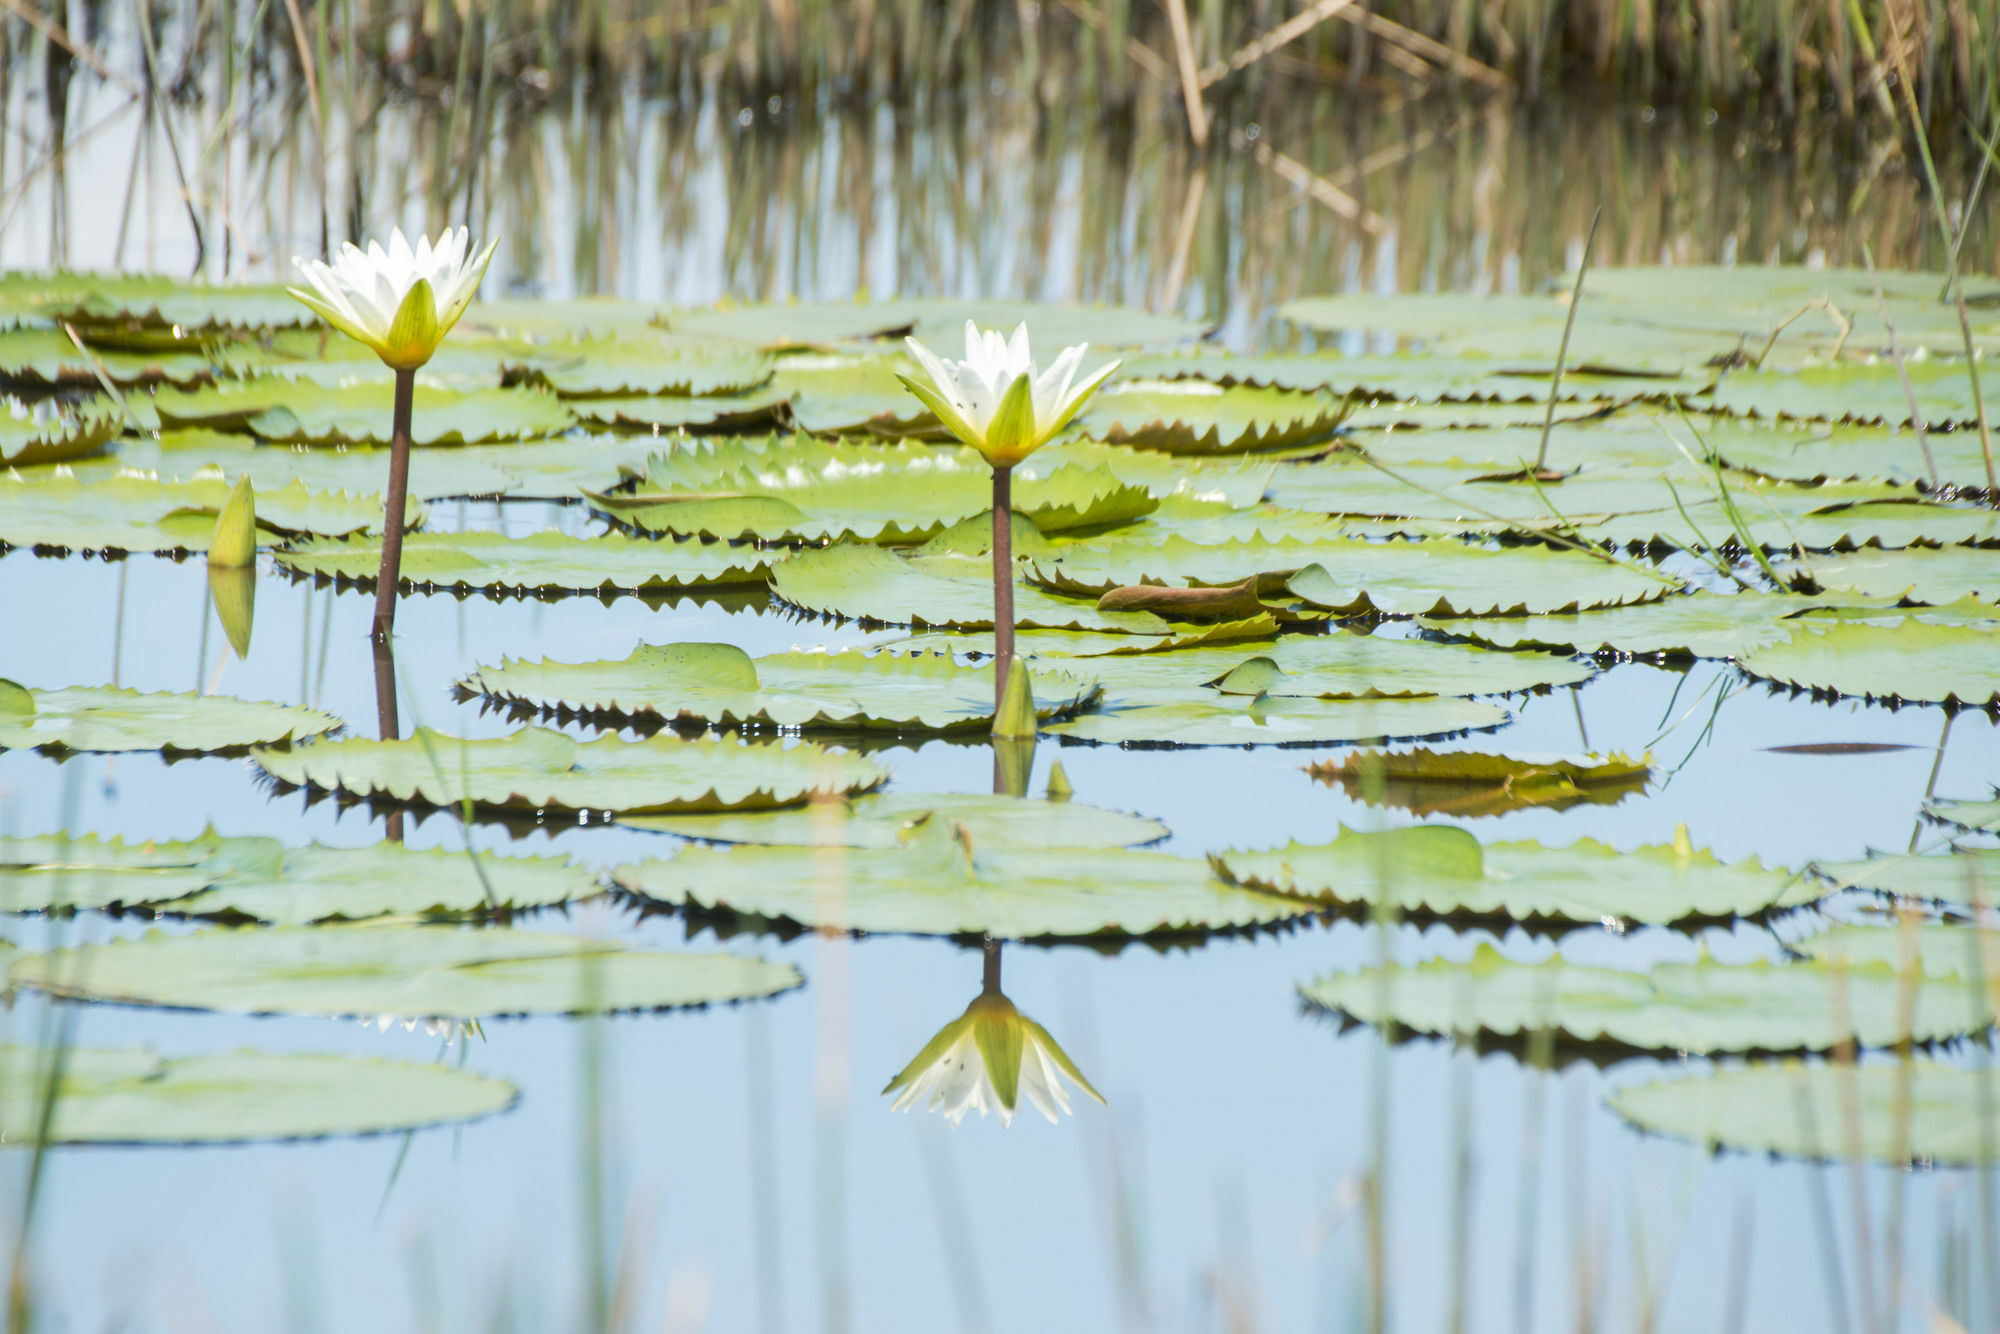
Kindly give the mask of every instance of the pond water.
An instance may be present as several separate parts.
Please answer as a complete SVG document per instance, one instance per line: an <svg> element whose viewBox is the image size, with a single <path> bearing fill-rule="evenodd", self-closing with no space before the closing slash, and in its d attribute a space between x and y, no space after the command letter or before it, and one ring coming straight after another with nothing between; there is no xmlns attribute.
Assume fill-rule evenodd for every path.
<svg viewBox="0 0 2000 1334"><path fill-rule="evenodd" d="M981 950L940 938L743 934L601 898L528 925L795 963L807 986L765 1002L599 1020L497 1019L441 1055L519 1086L518 1106L456 1129L240 1148L62 1148L42 1167L31 1269L47 1329L584 1329L606 1299L630 1329L1816 1329L1999 1328L1993 1172L1774 1160L1641 1133L1605 1105L1610 1093L1709 1064L1634 1054L1542 1068L1526 1054L1342 1025L1301 1005L1300 983L1388 959L1550 956L1612 965L1777 959L1822 913L1690 930L1588 925L1557 933L1308 919L1283 930L1121 948L1008 944L1006 993L1061 1041L1104 1098L1056 1124L894 1113L879 1090L981 989ZM389 107L358 149L369 230L471 212L475 233L505 236L488 293L561 299L599 293L662 303L941 295L1120 303L1204 319L1234 351L1312 344L1275 311L1292 296L1350 291L1535 292L1576 265L1593 208L1604 208L1598 264L1764 262L1938 266L1929 206L1898 173L1846 145L1622 107L1585 108L1534 124L1499 106L1412 105L1348 116L1316 94L1225 121L1213 159L1191 159L1168 116L1109 126L1047 113L1004 86L987 99L892 112L643 100L507 122L471 183L399 181L399 148L435 132L423 114ZM1924 801L1988 796L2000 770L1994 713L1819 698L1754 681L1727 662L1610 661L1583 685L1508 698L1509 726L1435 743L1442 750L1652 755L1652 783L1627 800L1460 820L1482 841L1673 843L1787 867L1945 843ZM228 646L201 559L52 557L17 548L0 555L0 675L33 687L102 682L313 705L366 728L376 709L367 591L292 579L263 557L248 658ZM755 653L879 643L895 633L807 616L768 599L498 599L416 591L403 599L394 654L404 722L493 737L515 726L449 686L506 656L622 659L636 644L727 640ZM353 848L383 839L382 813L275 791L247 759L0 752L0 836L67 830L143 840L256 835ZM1154 816L1172 830L1162 849L1193 856L1411 822L1304 771L1352 747L1125 749L1041 739L1029 791L1059 758L1079 801ZM48 174L15 183L0 263L189 269L195 250L161 153L137 151L136 122L79 144L60 205ZM364 1024L91 1005L70 1007L76 1043L187 1054L250 1047L438 1060L439 1035ZM227 276L269 279L318 246L317 199L293 137L269 126L239 145ZM434 813L403 824L410 846L561 853L603 870L672 849L673 836L599 823L513 828ZM934 738L881 749L896 792L982 792L993 774L987 746ZM581 504L440 500L434 528L602 532ZM24 947L190 928L91 913L5 923ZM1363 227L1295 188L1259 144L1338 184L1378 221ZM1976 220L1963 251L1969 271L1993 273L2000 233ZM43 1002L23 996L5 1018L15 1041L43 1024ZM0 1163L19 1201L29 1155ZM1379 352L1394 339L1355 333L1342 349ZM138 164L128 223L111 204Z"/></svg>

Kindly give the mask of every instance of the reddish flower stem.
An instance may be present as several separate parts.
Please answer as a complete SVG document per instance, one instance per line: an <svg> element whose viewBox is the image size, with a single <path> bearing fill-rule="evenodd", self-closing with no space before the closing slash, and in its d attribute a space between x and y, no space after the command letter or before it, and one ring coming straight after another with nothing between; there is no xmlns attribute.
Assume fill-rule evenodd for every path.
<svg viewBox="0 0 2000 1334"><path fill-rule="evenodd" d="M382 557L377 588L372 633L378 644L387 642L393 630L393 623L399 592L400 562L407 495L415 371L398 368L396 375L389 486L385 504Z"/></svg>
<svg viewBox="0 0 2000 1334"><path fill-rule="evenodd" d="M1015 623L1011 534L1011 466L1001 465L993 467L993 506L992 555L994 587L994 613L995 716L997 720L1014 654L1013 648Z"/></svg>

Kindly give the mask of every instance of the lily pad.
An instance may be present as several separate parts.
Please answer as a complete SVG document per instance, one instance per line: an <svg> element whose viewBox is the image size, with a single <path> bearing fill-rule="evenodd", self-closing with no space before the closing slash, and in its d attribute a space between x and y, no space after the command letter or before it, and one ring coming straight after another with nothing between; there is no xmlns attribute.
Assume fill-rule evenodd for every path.
<svg viewBox="0 0 2000 1334"><path fill-rule="evenodd" d="M1469 963L1433 961L1414 966L1390 965L1334 974L1300 988L1306 1000L1364 1022L1435 1035L1482 1032L1513 1039L1548 1030L1573 1041L1648 1051L1678 1051L1702 1056L1721 1052L1827 1050L1852 1040L1871 1048L1954 1037L1987 1027L1993 1012L1979 989L1945 979L1907 987L1887 968L1832 969L1811 963L1776 964L1662 963L1642 973L1573 963L1557 955L1535 965L1511 961L1490 945L1482 945Z"/></svg>
<svg viewBox="0 0 2000 1334"><path fill-rule="evenodd" d="M1501 655L1477 649L1383 636L1336 632L1323 635L1286 635L1267 642L1228 643L1135 654L1113 654L1069 661L1073 669L1094 672L1112 702L1167 702L1184 698L1193 688L1207 686L1224 695L1312 698L1384 698L1505 694L1586 681L1597 672L1593 664L1545 655Z"/></svg>
<svg viewBox="0 0 2000 1334"><path fill-rule="evenodd" d="M166 911L191 915L241 916L285 925L392 915L473 915L538 908L592 897L601 890L596 873L562 858L504 856L439 849L416 850L387 842L359 848L304 847L282 850L274 865L233 857L234 849L224 849L221 863L202 892L154 905Z"/></svg>
<svg viewBox="0 0 2000 1334"><path fill-rule="evenodd" d="M616 533L585 538L545 529L518 539L487 531L409 534L404 539L400 570L404 584L469 589L644 593L764 584L770 571L763 554L753 548L697 541L637 539ZM379 576L382 544L374 539L311 540L276 553L277 564L294 571L373 583Z"/></svg>
<svg viewBox="0 0 2000 1334"><path fill-rule="evenodd" d="M564 397L639 395L698 396L745 393L771 377L772 358L750 345L729 343L710 338L679 337L656 331L599 338L574 338L551 341L536 347L533 356L509 366L509 377L550 388Z"/></svg>
<svg viewBox="0 0 2000 1334"><path fill-rule="evenodd" d="M214 475L187 482L163 482L126 474L89 484L59 472L29 475L0 473L0 544L125 552L206 551L231 487ZM282 540L280 535L302 533L342 534L381 528L384 505L380 495L312 492L299 482L255 496L260 545ZM421 522L425 509L413 499L405 511L408 524Z"/></svg>
<svg viewBox="0 0 2000 1334"><path fill-rule="evenodd" d="M2000 828L2000 797L1986 800L1940 800L1927 803L1924 808L1926 814L1936 819L1972 830L1988 830Z"/></svg>
<svg viewBox="0 0 2000 1334"><path fill-rule="evenodd" d="M1639 1129L1749 1153L1818 1159L1857 1157L1875 1162L1990 1165L1994 1152L1994 1075L1988 1070L1956 1067L1923 1059L1858 1067L1785 1061L1671 1079L1618 1089L1608 1097L1609 1107Z"/></svg>
<svg viewBox="0 0 2000 1334"><path fill-rule="evenodd" d="M1388 614L1465 615L1541 614L1649 601L1669 591L1666 584L1631 567L1597 560L1576 552L1534 547L1500 550L1447 542L1367 542L1343 538L1313 542L1235 542L1204 546L1174 538L1151 545L1114 537L1068 547L1053 557L1026 561L1027 578L1047 588L1075 596L1148 583L1176 586L1225 586L1253 576L1286 576L1288 591L1310 604L1346 615L1370 608Z"/></svg>
<svg viewBox="0 0 2000 1334"><path fill-rule="evenodd" d="M796 554L773 568L772 589L783 600L808 611L866 621L944 628L990 628L993 623L991 564L986 556L942 555L904 557L874 544L845 542ZM1167 632L1168 622L1148 612L1104 612L1097 609L1094 598L1059 597L1033 587L1016 588L1015 614L1017 626L1156 634Z"/></svg>
<svg viewBox="0 0 2000 1334"><path fill-rule="evenodd" d="M1910 396L1894 363L1882 362L1868 365L1846 364L1810 366L1791 371L1736 372L1724 378L1715 388L1712 401L1717 409L1756 417L1911 425ZM1971 377L1964 359L1939 358L1909 361L1904 368L1924 422L1931 426L1970 426L1977 423ZM1990 361L1977 365L1985 380L1993 380Z"/></svg>
<svg viewBox="0 0 2000 1334"><path fill-rule="evenodd" d="M1983 450L1977 431L1927 432L1922 446L1912 430L1848 424L1768 422L1725 418L1704 418L1701 423L1704 440L1733 469L1796 482L1855 481L1910 484L1930 478L1923 450L1927 446L1942 481L1963 486L1983 486L1985 477Z"/></svg>
<svg viewBox="0 0 2000 1334"><path fill-rule="evenodd" d="M164 382L186 385L210 377L211 362L198 343L189 342L185 350L123 351L112 348L82 350L60 329L25 328L0 331L0 381L13 386L49 390L98 386L100 373L121 387Z"/></svg>
<svg viewBox="0 0 2000 1334"><path fill-rule="evenodd" d="M818 847L742 847L726 850L695 848L617 871L618 883L635 894L690 908L793 922L810 929L945 935L984 935L999 939L1199 933L1282 921L1312 911L1304 904L1226 885L1197 860L1126 849L984 846L962 826L928 826L898 848L857 848L834 860Z"/></svg>
<svg viewBox="0 0 2000 1334"><path fill-rule="evenodd" d="M684 740L668 734L632 742L609 736L585 743L555 730L530 727L499 738L463 739L420 727L411 738L384 742L359 738L285 750L257 749L252 758L281 783L399 801L448 806L468 799L482 806L518 810L560 809L629 812L693 812L765 808L801 803L817 795L845 795L879 786L888 776L874 761L810 744L746 743L712 739Z"/></svg>
<svg viewBox="0 0 2000 1334"><path fill-rule="evenodd" d="M1922 548L1896 552L1865 550L1814 557L1809 564L1813 578L1826 588L1852 590L1871 597L1899 598L1938 605L1971 598L1987 602L2000 602L2000 549L1955 546L1935 549Z"/></svg>
<svg viewBox="0 0 2000 1334"><path fill-rule="evenodd" d="M60 1062L47 1144L213 1144L378 1133L474 1119L508 1109L519 1095L508 1083L443 1066L381 1061L336 1055L248 1052L168 1058L146 1049L70 1049L61 1053L10 1045L0 1048L0 1144L31 1147L42 1138L43 1097L51 1064Z"/></svg>
<svg viewBox="0 0 2000 1334"><path fill-rule="evenodd" d="M723 429L738 430L770 424L789 400L785 387L768 385L740 393L694 396L666 395L627 395L567 400L572 411L585 422L596 422L625 431L661 431L685 429Z"/></svg>
<svg viewBox="0 0 2000 1334"><path fill-rule="evenodd" d="M95 453L122 430L123 418L108 397L93 396L76 403L50 399L29 403L10 395L0 399L0 466L17 467L65 461Z"/></svg>
<svg viewBox="0 0 2000 1334"><path fill-rule="evenodd" d="M1327 395L1249 386L1228 387L1192 380L1120 380L1101 389L1079 419L1085 433L1105 441L1174 454L1208 455L1280 448L1329 436L1346 416L1347 404Z"/></svg>
<svg viewBox="0 0 2000 1334"><path fill-rule="evenodd" d="M162 427L206 426L247 431L265 440L316 445L389 443L392 422L392 399L386 385L373 383L336 387L269 376L186 391L162 390L153 401ZM563 432L575 424L575 417L555 394L532 388L451 389L420 381L415 392L412 422L413 445L458 445L533 438Z"/></svg>
<svg viewBox="0 0 2000 1334"><path fill-rule="evenodd" d="M1043 729L1052 735L1100 743L1171 745L1317 745L1443 737L1469 731L1501 727L1512 720L1506 709L1485 702L1439 697L1322 700L1279 697L1218 696L1213 703L1199 700L1104 707Z"/></svg>
<svg viewBox="0 0 2000 1334"><path fill-rule="evenodd" d="M650 531L717 537L820 541L847 538L896 543L918 542L954 524L991 511L991 469L974 451L914 444L861 446L801 438L790 445L727 442L712 449L657 455L648 465L646 477L631 491L590 496L593 505L622 521ZM1107 468L1066 467L1022 479L1013 493L1014 510L1047 533L1122 523L1149 514L1159 504L1145 487L1121 481Z"/></svg>
<svg viewBox="0 0 2000 1334"><path fill-rule="evenodd" d="M2000 621L1967 622L1944 608L1935 614L1924 609L1878 612L1836 617L1799 616L1789 620L1790 638L1743 654L1739 663L1747 673L1801 689L1875 698L1985 705L2000 700Z"/></svg>
<svg viewBox="0 0 2000 1334"><path fill-rule="evenodd" d="M898 355L793 354L780 359L768 388L786 395L790 420L801 430L822 434L863 433L896 436L936 432L940 430L938 420L904 385L897 374L916 374L915 364Z"/></svg>
<svg viewBox="0 0 2000 1334"><path fill-rule="evenodd" d="M76 751L121 752L157 750L211 752L272 745L330 732L345 725L338 717L311 709L217 695L147 693L111 686L31 689L0 681L0 748L52 747Z"/></svg>
<svg viewBox="0 0 2000 1334"><path fill-rule="evenodd" d="M1330 844L1293 844L1267 852L1224 852L1213 859L1227 879L1262 890L1296 895L1329 905L1385 908L1429 916L1655 924L1746 916L1809 903L1825 895L1824 885L1754 860L1724 864L1707 852L1682 845L1646 846L1623 852L1588 838L1558 849L1527 841L1481 845L1466 831L1443 825L1422 825L1373 833L1343 829Z"/></svg>
<svg viewBox="0 0 2000 1334"><path fill-rule="evenodd" d="M1652 773L1648 756L1635 760L1624 755L1532 758L1464 751L1440 752L1419 748L1401 752L1369 751L1307 767L1309 775L1324 783L1341 787L1351 799L1369 804L1400 807L1419 815L1445 815L1462 818L1490 816L1536 807L1562 811L1581 804L1614 805L1645 789Z"/></svg>
<svg viewBox="0 0 2000 1334"><path fill-rule="evenodd" d="M1963 904L2000 902L2000 850L1981 850L1932 855L1891 855L1856 861L1814 863L1813 870L1842 886L1857 886L1897 896Z"/></svg>
<svg viewBox="0 0 2000 1334"><path fill-rule="evenodd" d="M652 716L673 723L702 722L718 726L945 732L989 728L994 712L993 668L956 665L949 656L792 652L753 658L727 642L642 645L626 660L570 664L548 660L509 660L461 681L463 690L550 710ZM1087 672L1037 671L1034 680L1038 719L1047 722L1074 714L1096 695L1096 684Z"/></svg>
<svg viewBox="0 0 2000 1334"><path fill-rule="evenodd" d="M150 933L143 937L23 956L14 962L11 983L74 999L240 1013L471 1020L504 1015L602 1013L673 1008L760 998L794 988L803 981L795 968L731 954L691 954L628 950L619 942L501 928L468 928L388 922L326 926L213 928L188 935Z"/></svg>
<svg viewBox="0 0 2000 1334"><path fill-rule="evenodd" d="M1930 981L1957 979L1981 1000L1972 1002L1976 1007L1988 999L2000 1005L2000 930L1959 921L1932 920L1888 925L1841 925L1792 943L1792 948L1809 959L1855 971L1881 970L1906 981L1911 975ZM1992 901L1990 897L1982 907L1990 912Z"/></svg>
<svg viewBox="0 0 2000 1334"><path fill-rule="evenodd" d="M1699 592L1634 606L1575 613L1521 617L1447 618L1424 616L1419 621L1425 628L1498 649L1555 649L1585 652L1616 652L1639 656L1734 658L1760 647L1785 641L1790 635L1786 619L1819 604L1816 600L1792 595L1745 592L1731 595Z"/></svg>
<svg viewBox="0 0 2000 1334"><path fill-rule="evenodd" d="M191 841L129 843L90 834L0 838L0 912L35 912L157 903L182 898L203 889L239 865L280 866L285 850L276 840L260 838L225 839L210 831Z"/></svg>
<svg viewBox="0 0 2000 1334"><path fill-rule="evenodd" d="M816 802L808 809L745 814L628 817L620 823L695 840L768 846L894 849L934 827L962 827L976 849L1117 848L1149 843L1168 835L1167 826L1146 817L1069 801L1036 800L985 794L886 793L833 802Z"/></svg>
<svg viewBox="0 0 2000 1334"><path fill-rule="evenodd" d="M65 272L48 273L16 272L0 276L0 310L16 317L30 317L106 326L141 326L170 332L173 338L190 338L219 331L305 326L318 321L280 285L208 284L160 275Z"/></svg>

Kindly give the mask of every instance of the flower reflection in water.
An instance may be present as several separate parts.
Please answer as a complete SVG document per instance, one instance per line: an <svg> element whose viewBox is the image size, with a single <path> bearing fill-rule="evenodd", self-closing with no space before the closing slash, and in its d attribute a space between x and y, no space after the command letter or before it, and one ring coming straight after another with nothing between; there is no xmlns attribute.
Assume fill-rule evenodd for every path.
<svg viewBox="0 0 2000 1334"><path fill-rule="evenodd" d="M1064 1076L1101 1104L1105 1101L1045 1029L1021 1013L999 989L999 942L987 942L986 985L961 1016L943 1028L883 1090L884 1095L900 1091L892 1108L903 1112L922 1104L925 1110L942 1112L956 1127L970 1110L997 1114L1004 1125L1010 1125L1022 1095L1052 1123L1072 1110Z"/></svg>

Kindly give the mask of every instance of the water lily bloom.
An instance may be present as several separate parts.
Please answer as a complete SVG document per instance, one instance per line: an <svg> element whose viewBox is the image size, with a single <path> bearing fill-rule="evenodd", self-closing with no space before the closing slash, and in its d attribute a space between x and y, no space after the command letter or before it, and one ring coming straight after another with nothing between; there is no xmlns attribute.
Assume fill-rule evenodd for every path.
<svg viewBox="0 0 2000 1334"><path fill-rule="evenodd" d="M1066 347L1046 371L1037 372L1025 322L1008 337L966 321L966 355L964 361L949 361L936 355L913 337L905 342L930 379L929 385L907 375L898 377L929 408L952 434L976 450L995 468L1015 466L1070 423L1099 386L1119 367L1115 360L1079 383L1075 380L1088 344Z"/></svg>
<svg viewBox="0 0 2000 1334"><path fill-rule="evenodd" d="M443 232L435 246L422 235L413 249L399 229L393 230L387 249L373 240L365 250L346 242L332 264L294 257L294 264L313 289L288 288L288 292L340 331L373 349L387 365L398 370L414 370L426 364L468 307L497 248L497 239L469 258L469 230L461 227Z"/></svg>
<svg viewBox="0 0 2000 1334"><path fill-rule="evenodd" d="M892 1108L903 1112L923 1102L927 1110L940 1111L957 1127L969 1110L998 1114L1004 1125L1010 1125L1022 1093L1052 1123L1071 1108L1063 1075L1101 1104L1104 1100L1045 1029L1019 1012L1010 1000L996 990L986 990L958 1018L945 1027L882 1092L901 1091Z"/></svg>
<svg viewBox="0 0 2000 1334"><path fill-rule="evenodd" d="M1068 425L1099 386L1119 367L1116 360L1077 382L1087 343L1067 347L1047 370L1037 373L1025 322L1006 337L966 321L966 358L955 362L940 358L913 337L905 342L930 379L930 384L900 373L898 378L961 441L978 451L993 469L992 546L995 616L995 714L997 726L1012 662L1014 640L1011 469Z"/></svg>
<svg viewBox="0 0 2000 1334"><path fill-rule="evenodd" d="M421 235L413 249L399 229L393 230L387 250L372 240L365 251L347 242L333 263L293 259L313 290L286 289L335 328L373 349L395 373L389 485L386 492L381 565L377 585L372 635L384 643L392 633L400 576L400 557L406 505L415 371L427 363L468 307L497 247L497 239L469 258L469 231L463 227L445 230L435 246Z"/></svg>

